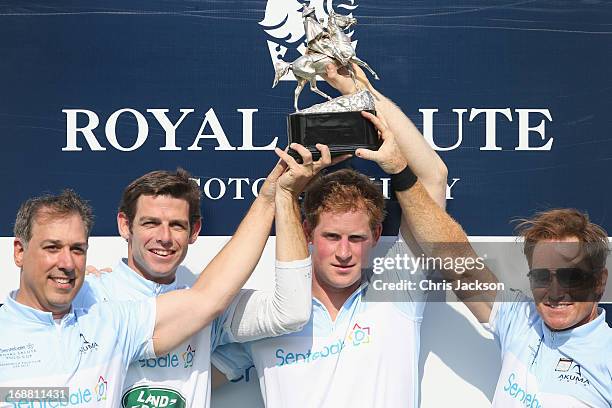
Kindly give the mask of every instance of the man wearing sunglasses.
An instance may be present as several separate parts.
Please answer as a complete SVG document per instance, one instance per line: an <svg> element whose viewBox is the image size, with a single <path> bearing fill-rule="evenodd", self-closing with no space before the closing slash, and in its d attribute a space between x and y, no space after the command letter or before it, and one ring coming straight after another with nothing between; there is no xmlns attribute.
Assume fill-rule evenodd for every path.
<svg viewBox="0 0 612 408"><path fill-rule="evenodd" d="M587 215L572 209L558 209L536 214L532 219L523 221L517 229L524 242L523 250L530 269L528 274L533 300L516 290L460 290L456 288L473 288L475 283L497 283L499 279L487 268L470 267L460 274L450 269L441 271L445 279L452 280L455 293L481 323L487 323L502 351L502 368L493 401L492 407L540 408L559 407L612 407L612 329L605 323L605 311L597 305L603 295L608 273L605 263L609 251L607 233L588 219ZM406 217L412 219L413 234L430 257L477 258L461 226L435 204L418 181L403 197L408 201L402 208Z"/></svg>

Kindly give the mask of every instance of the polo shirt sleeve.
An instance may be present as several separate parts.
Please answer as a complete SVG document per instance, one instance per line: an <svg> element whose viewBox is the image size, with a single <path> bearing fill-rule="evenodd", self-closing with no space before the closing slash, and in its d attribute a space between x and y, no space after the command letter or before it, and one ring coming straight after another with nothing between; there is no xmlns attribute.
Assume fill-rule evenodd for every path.
<svg viewBox="0 0 612 408"><path fill-rule="evenodd" d="M141 301L113 302L102 303L100 307L108 307L113 317L118 345L123 355L126 364L142 359L151 358L155 357L152 338L155 326L156 310L156 298L148 298Z"/></svg>
<svg viewBox="0 0 612 408"><path fill-rule="evenodd" d="M237 306L242 296L244 296L253 290L241 289L239 293L235 297L230 304L221 315L214 319L211 325L211 351L214 351L218 347L225 344L232 343L237 341L234 337L231 330L231 322Z"/></svg>
<svg viewBox="0 0 612 408"><path fill-rule="evenodd" d="M533 301L519 290L513 289L498 291L495 301L492 308L488 323L482 325L492 333L501 348L502 352L506 350L514 336L519 335L524 328L528 325L533 316Z"/></svg>
<svg viewBox="0 0 612 408"><path fill-rule="evenodd" d="M248 343L230 343L216 348L211 357L211 362L231 381L237 381L241 379L250 368L254 366L254 364L250 352L250 347Z"/></svg>

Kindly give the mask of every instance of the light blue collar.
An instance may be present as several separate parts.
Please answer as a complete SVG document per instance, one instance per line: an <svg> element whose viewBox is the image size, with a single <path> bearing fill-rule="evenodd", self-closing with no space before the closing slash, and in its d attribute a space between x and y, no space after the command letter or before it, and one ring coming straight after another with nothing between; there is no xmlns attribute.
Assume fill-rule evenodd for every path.
<svg viewBox="0 0 612 408"><path fill-rule="evenodd" d="M52 313L32 308L16 301L17 290L10 292L10 293L3 307L7 309L11 314L16 316L20 320L25 320L31 322L50 326L54 326L55 324ZM74 319L74 315L72 305L70 310L61 320L62 325Z"/></svg>
<svg viewBox="0 0 612 408"><path fill-rule="evenodd" d="M177 289L177 283L176 276L172 283L168 284L160 284L146 279L127 265L127 259L124 258L120 261L109 275L116 274L116 277L130 286L130 288L148 297L156 296Z"/></svg>
<svg viewBox="0 0 612 408"><path fill-rule="evenodd" d="M553 346L568 345L585 341L590 341L589 338L603 327L608 328L605 318L605 310L601 308L598 308L598 316L592 321L572 329L559 331L550 330L545 324L543 319L541 319L542 328L545 342Z"/></svg>
<svg viewBox="0 0 612 408"><path fill-rule="evenodd" d="M359 297L364 291L368 285L368 282L366 281L359 286L344 302L336 317L334 324L338 324L344 320L344 319L355 305L355 304ZM314 296L312 299L313 309L315 310L319 309L321 313L325 313L325 315L329 315L329 313L324 305L317 299Z"/></svg>

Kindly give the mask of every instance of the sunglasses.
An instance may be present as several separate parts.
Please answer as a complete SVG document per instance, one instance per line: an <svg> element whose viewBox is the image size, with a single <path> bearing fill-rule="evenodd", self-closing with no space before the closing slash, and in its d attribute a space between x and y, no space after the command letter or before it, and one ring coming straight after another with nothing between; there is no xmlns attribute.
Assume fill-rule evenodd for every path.
<svg viewBox="0 0 612 408"><path fill-rule="evenodd" d="M548 287L552 281L553 274L555 277L560 287L567 289L568 288L580 288L585 287L594 283L594 271L585 271L576 267L568 267L566 268L558 268L553 270L544 268L531 269L527 275L529 277L532 287L537 288L541 288Z"/></svg>

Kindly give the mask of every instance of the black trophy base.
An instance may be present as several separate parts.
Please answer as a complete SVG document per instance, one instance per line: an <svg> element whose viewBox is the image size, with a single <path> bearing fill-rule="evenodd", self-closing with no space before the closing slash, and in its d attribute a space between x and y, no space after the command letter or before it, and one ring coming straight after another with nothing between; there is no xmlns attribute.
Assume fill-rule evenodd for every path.
<svg viewBox="0 0 612 408"><path fill-rule="evenodd" d="M314 160L319 160L320 153L315 146L318 142L329 147L332 157L344 154L353 154L357 148L365 148L377 151L381 143L379 139L377 130L373 124L361 115L360 111L353 111L349 112L319 113L295 113L288 116L288 143L298 143L306 147L312 154ZM289 154L298 160L302 157L293 149L289 149ZM375 111L367 110L374 115Z"/></svg>

